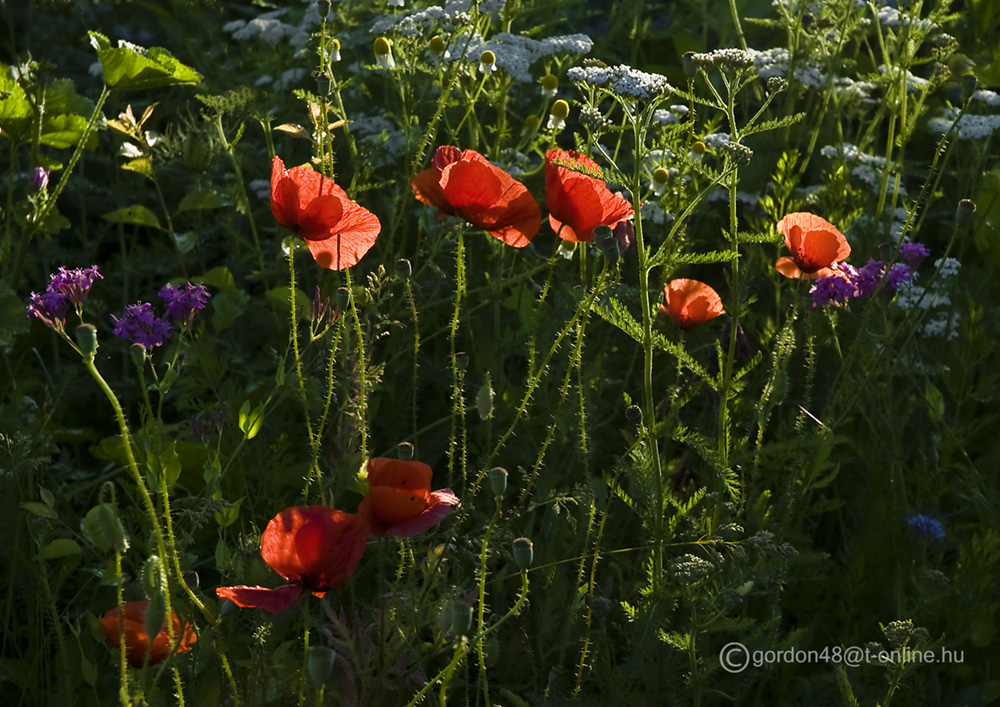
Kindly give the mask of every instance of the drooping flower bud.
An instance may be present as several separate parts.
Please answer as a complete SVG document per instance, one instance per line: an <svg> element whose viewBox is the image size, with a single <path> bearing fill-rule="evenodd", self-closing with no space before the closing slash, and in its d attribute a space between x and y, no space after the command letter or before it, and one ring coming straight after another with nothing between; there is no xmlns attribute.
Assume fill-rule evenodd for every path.
<svg viewBox="0 0 1000 707"><path fill-rule="evenodd" d="M487 76L493 72L496 68L496 55L490 50L486 50L481 53L480 59L479 70Z"/></svg>
<svg viewBox="0 0 1000 707"><path fill-rule="evenodd" d="M570 110L569 105L565 100L561 99L554 102L551 108L547 125L547 129L558 131L562 130L565 126L568 115Z"/></svg>
<svg viewBox="0 0 1000 707"><path fill-rule="evenodd" d="M391 52L391 44L389 40L384 37L379 37L374 41L373 48L377 62L383 68L392 70L395 66L395 62Z"/></svg>
<svg viewBox="0 0 1000 707"><path fill-rule="evenodd" d="M556 76L552 74L546 74L541 80L541 92L544 97L550 97L554 98L557 94L558 80Z"/></svg>
<svg viewBox="0 0 1000 707"><path fill-rule="evenodd" d="M664 168L660 167L655 170L653 174L650 186L656 196L659 197L665 193L669 178L669 172Z"/></svg>

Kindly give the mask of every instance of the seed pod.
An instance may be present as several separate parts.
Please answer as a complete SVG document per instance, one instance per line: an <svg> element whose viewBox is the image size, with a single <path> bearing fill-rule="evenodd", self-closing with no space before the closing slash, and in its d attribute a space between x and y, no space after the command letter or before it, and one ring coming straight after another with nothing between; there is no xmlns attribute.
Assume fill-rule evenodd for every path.
<svg viewBox="0 0 1000 707"><path fill-rule="evenodd" d="M489 471L489 481L491 489L495 497L499 499L503 496L506 490L508 478L508 472L503 467L495 467Z"/></svg>
<svg viewBox="0 0 1000 707"><path fill-rule="evenodd" d="M84 323L76 327L75 332L75 336L77 344L85 358L92 358L98 347L96 335L96 329L93 325Z"/></svg>
<svg viewBox="0 0 1000 707"><path fill-rule="evenodd" d="M533 561L533 544L528 538L522 537L514 540L513 545L513 554L515 562L520 570L525 571L530 567Z"/></svg>

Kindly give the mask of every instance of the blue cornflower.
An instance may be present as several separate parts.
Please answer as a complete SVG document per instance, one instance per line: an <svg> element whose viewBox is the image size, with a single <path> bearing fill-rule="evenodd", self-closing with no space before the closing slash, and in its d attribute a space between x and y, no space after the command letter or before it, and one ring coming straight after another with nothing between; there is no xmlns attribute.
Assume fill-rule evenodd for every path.
<svg viewBox="0 0 1000 707"><path fill-rule="evenodd" d="M908 520L908 525L925 538L940 541L944 539L946 535L941 522L933 518L923 514L916 514Z"/></svg>
<svg viewBox="0 0 1000 707"><path fill-rule="evenodd" d="M151 303L140 301L133 305L127 306L121 319L111 315L115 325L113 334L127 339L131 342L141 344L148 350L160 345L170 336L170 325L166 320L156 317L153 313Z"/></svg>
<svg viewBox="0 0 1000 707"><path fill-rule="evenodd" d="M211 295L204 286L189 282L182 286L176 286L169 284L159 291L159 297L166 302L166 314L181 325L186 324L191 321L197 310L203 309Z"/></svg>

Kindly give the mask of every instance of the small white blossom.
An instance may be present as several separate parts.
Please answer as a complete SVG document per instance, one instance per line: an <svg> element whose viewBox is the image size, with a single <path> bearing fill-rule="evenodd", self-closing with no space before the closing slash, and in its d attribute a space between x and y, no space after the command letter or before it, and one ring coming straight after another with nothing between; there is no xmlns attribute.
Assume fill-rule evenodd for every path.
<svg viewBox="0 0 1000 707"><path fill-rule="evenodd" d="M958 138L965 140L973 140L985 138L1000 130L1000 114L990 115L975 115L967 113L958 120ZM933 132L942 134L948 132L958 115L958 111L953 108L945 108L944 117L931 119L927 123L928 128Z"/></svg>
<svg viewBox="0 0 1000 707"><path fill-rule="evenodd" d="M936 268L940 267L940 277L947 278L952 277L957 274L961 267L961 263L956 259L950 257L943 260L939 259L934 262L935 269Z"/></svg>
<svg viewBox="0 0 1000 707"><path fill-rule="evenodd" d="M980 89L974 92L971 98L974 100L982 102L990 106L1000 106L1000 94L993 91Z"/></svg>
<svg viewBox="0 0 1000 707"><path fill-rule="evenodd" d="M715 148L720 148L731 141L731 137L729 133L721 133L713 133L705 136L702 141L709 146Z"/></svg>
<svg viewBox="0 0 1000 707"><path fill-rule="evenodd" d="M961 319L957 313L948 314L947 312L940 312L926 322L923 327L922 332L925 337L941 337L949 341L955 339L958 335L958 327Z"/></svg>
<svg viewBox="0 0 1000 707"><path fill-rule="evenodd" d="M619 95L647 99L665 91L674 91L663 75L642 72L625 65L619 65L614 67L603 68L599 67L574 67L567 72L568 78L573 81L586 83L591 85L604 86Z"/></svg>

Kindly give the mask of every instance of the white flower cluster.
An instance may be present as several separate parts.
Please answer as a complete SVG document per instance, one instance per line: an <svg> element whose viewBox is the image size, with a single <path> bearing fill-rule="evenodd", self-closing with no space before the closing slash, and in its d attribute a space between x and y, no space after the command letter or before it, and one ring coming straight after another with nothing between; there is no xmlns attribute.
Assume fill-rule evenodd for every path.
<svg viewBox="0 0 1000 707"><path fill-rule="evenodd" d="M896 26L913 26L917 27L925 32L929 32L937 26L934 22L927 18L914 20L910 15L901 12L897 9L891 6L884 6L877 13L879 23L883 26L887 27Z"/></svg>
<svg viewBox="0 0 1000 707"><path fill-rule="evenodd" d="M406 149L406 135L383 116L379 115L368 116L360 113L351 120L349 126L352 133L360 141L368 143L380 149L375 161L378 166L384 166L395 163Z"/></svg>
<svg viewBox="0 0 1000 707"><path fill-rule="evenodd" d="M832 159L841 155L846 163L856 163L850 172L853 176L873 187L880 185L881 174L886 168L886 158L865 153L859 150L855 145L848 143L842 143L839 149L831 145L824 146L821 150L821 155ZM902 197L907 195L907 190L901 184L899 192Z"/></svg>
<svg viewBox="0 0 1000 707"><path fill-rule="evenodd" d="M906 81L907 89L911 91L918 92L922 91L930 85L930 81L916 76L907 70L906 75ZM886 74L890 73L894 74L900 70L896 67L890 67L885 64L879 64L878 71L882 74Z"/></svg>
<svg viewBox="0 0 1000 707"><path fill-rule="evenodd" d="M766 79L775 76L788 79L790 56L788 49L780 47L776 47L765 51L760 51L748 48L747 52L753 59L755 67L759 76ZM826 77L815 64L807 61L802 61L797 64L793 78L802 85L820 89L824 84Z"/></svg>
<svg viewBox="0 0 1000 707"><path fill-rule="evenodd" d="M618 95L646 99L653 97L665 91L674 91L663 75L642 72L625 65L619 65L612 67L574 67L567 72L568 78L573 81L586 83L592 85L606 87Z"/></svg>
<svg viewBox="0 0 1000 707"><path fill-rule="evenodd" d="M289 88L295 83L303 78L309 72L304 68L293 68L285 71L276 79L268 74L264 74L255 81L255 86L260 87L268 87L274 90L284 90Z"/></svg>
<svg viewBox="0 0 1000 707"><path fill-rule="evenodd" d="M392 17L387 17L377 20L370 29L370 33L376 36L382 36L394 28L404 37L418 37L436 25L450 25L460 23L469 19L467 13L470 4L468 0L451 0L442 6L432 6L419 11L415 10Z"/></svg>
<svg viewBox="0 0 1000 707"><path fill-rule="evenodd" d="M586 34L579 34L551 37L541 40L503 32L492 36L490 40L486 41L478 35L469 36L464 34L459 34L452 40L451 47L452 60L463 57L478 62L482 52L488 50L493 52L496 58L496 65L504 70L517 81L523 83L532 83L538 78L530 72L530 65L544 57L562 53L586 54L593 46L592 40Z"/></svg>
<svg viewBox="0 0 1000 707"><path fill-rule="evenodd" d="M948 340L954 340L958 335L958 327L960 318L957 313L938 312L924 324L922 331L924 336L929 338L936 337L942 337Z"/></svg>
<svg viewBox="0 0 1000 707"><path fill-rule="evenodd" d="M722 147L731 141L731 135L728 133L719 132L706 135L701 140L707 145L714 148L720 148Z"/></svg>
<svg viewBox="0 0 1000 707"><path fill-rule="evenodd" d="M662 225L668 221L672 221L673 217L655 202L651 200L644 201L639 209L644 222L648 220L657 225Z"/></svg>
<svg viewBox="0 0 1000 707"><path fill-rule="evenodd" d="M834 81L834 89L840 99L847 101L857 101L866 106L873 107L877 104L875 100L870 97L875 88L875 84L863 81L855 81L848 77L837 77Z"/></svg>
<svg viewBox="0 0 1000 707"><path fill-rule="evenodd" d="M677 123L686 118L689 114L689 110L688 106L681 104L676 104L667 109L658 109L654 111L653 120L664 125Z"/></svg>
<svg viewBox="0 0 1000 707"><path fill-rule="evenodd" d="M920 330L924 337L941 337L947 340L951 340L957 337L960 320L958 313L945 311L952 304L949 295L940 289L929 290L910 281L899 288L896 303L901 309L908 310L918 307L924 310L934 310ZM935 267L941 266L939 275L943 278L952 278L959 272L961 265L959 261L953 258L939 259L934 263Z"/></svg>
<svg viewBox="0 0 1000 707"><path fill-rule="evenodd" d="M223 25L222 30L231 35L232 39L238 41L243 41L258 37L271 44L275 44L285 38L289 38L289 43L295 47L303 47L308 44L311 28L320 22L318 7L314 2L306 10L301 21L298 25L292 25L279 19L287 13L288 9L284 8L267 12L248 22L244 20L235 20Z"/></svg>
<svg viewBox="0 0 1000 707"><path fill-rule="evenodd" d="M986 104L990 106L1000 106L1000 94L993 91L980 89L974 92L971 97L972 99Z"/></svg>
<svg viewBox="0 0 1000 707"><path fill-rule="evenodd" d="M943 260L939 259L934 262L934 267L936 268L940 267L939 277L948 278L955 276L961 268L961 264L957 259L949 257Z"/></svg>
<svg viewBox="0 0 1000 707"><path fill-rule="evenodd" d="M958 139L969 140L979 139L990 136L1000 128L1000 114L988 115L975 115L967 113L958 120ZM927 122L927 126L930 131L941 134L945 133L950 129L958 114L958 109L948 108L944 112L944 117L931 119Z"/></svg>

